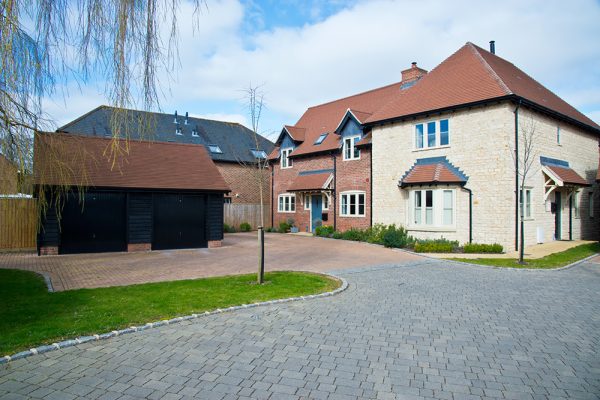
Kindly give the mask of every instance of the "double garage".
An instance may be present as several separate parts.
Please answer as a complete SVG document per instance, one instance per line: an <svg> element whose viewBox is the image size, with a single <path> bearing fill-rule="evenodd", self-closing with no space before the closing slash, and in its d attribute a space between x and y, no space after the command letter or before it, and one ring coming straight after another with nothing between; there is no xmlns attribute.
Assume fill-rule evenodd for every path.
<svg viewBox="0 0 600 400"><path fill-rule="evenodd" d="M107 139L59 134L38 134L36 150L43 154L50 144L52 149L60 148L62 152L61 160L72 160L75 149L84 148L85 159L77 162L78 168L68 168L72 171L79 171L85 166L86 170L67 178L72 191L57 198L57 183L51 175L37 178L54 185L47 185L47 198L55 198L42 217L42 228L38 236L38 254L62 254L196 248L219 245L223 237L223 196L228 190L227 186L203 146L163 143L131 142L128 155L115 170L110 164L110 160L103 160L104 149L108 146ZM36 172L50 161L45 161L36 153ZM82 185L82 175L94 183ZM75 186L84 190L74 190Z"/></svg>

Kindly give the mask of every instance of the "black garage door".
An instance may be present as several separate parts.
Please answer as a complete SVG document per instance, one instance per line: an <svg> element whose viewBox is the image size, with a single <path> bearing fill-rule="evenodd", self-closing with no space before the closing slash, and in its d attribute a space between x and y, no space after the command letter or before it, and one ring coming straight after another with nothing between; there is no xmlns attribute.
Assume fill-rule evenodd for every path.
<svg viewBox="0 0 600 400"><path fill-rule="evenodd" d="M207 247L205 232L205 196L201 195L154 194L154 216L152 249L173 249Z"/></svg>
<svg viewBox="0 0 600 400"><path fill-rule="evenodd" d="M126 195L122 193L85 193L83 204L78 201L78 196L72 195L68 197L62 212L61 227L61 239L60 250L61 254L96 252L126 251Z"/></svg>

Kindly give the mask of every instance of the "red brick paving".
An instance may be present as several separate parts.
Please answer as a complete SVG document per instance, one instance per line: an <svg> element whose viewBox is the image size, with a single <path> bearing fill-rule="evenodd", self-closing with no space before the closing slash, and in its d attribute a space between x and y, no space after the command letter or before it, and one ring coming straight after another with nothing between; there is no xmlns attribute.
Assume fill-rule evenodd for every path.
<svg viewBox="0 0 600 400"><path fill-rule="evenodd" d="M154 282L248 273L257 271L257 260L258 246L255 232L226 235L222 248L160 251L133 253L104 253L54 256L38 256L31 253L0 253L0 268L11 268L35 271L48 275L56 291L84 288L115 286L149 282ZM319 272L345 268L354 268L370 265L395 263L402 264L421 258L412 254L368 244L347 241L278 234L265 234L265 271L280 270L299 270Z"/></svg>

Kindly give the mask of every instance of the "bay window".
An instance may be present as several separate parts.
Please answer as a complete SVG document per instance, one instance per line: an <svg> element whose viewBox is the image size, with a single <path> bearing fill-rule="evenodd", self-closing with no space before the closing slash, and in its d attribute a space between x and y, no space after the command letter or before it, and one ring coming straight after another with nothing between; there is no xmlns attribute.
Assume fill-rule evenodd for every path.
<svg viewBox="0 0 600 400"><path fill-rule="evenodd" d="M455 224L455 190L451 189L435 189L424 189L414 190L409 193L410 199L409 203L410 207L409 213L410 217L409 225L416 227L453 227Z"/></svg>

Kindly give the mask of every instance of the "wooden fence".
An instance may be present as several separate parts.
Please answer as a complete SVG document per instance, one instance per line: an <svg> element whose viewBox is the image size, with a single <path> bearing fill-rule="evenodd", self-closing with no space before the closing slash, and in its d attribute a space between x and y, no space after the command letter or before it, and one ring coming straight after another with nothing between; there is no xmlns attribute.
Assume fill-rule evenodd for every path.
<svg viewBox="0 0 600 400"><path fill-rule="evenodd" d="M38 218L36 200L29 198L0 198L0 249L31 249L36 247L37 225Z"/></svg>
<svg viewBox="0 0 600 400"><path fill-rule="evenodd" d="M234 227L238 231L241 223L246 222L252 226L252 229L256 229L260 224L260 204L238 204L233 203L229 204L224 204L224 223ZM269 205L264 205L264 217L265 227L270 227L270 209Z"/></svg>

